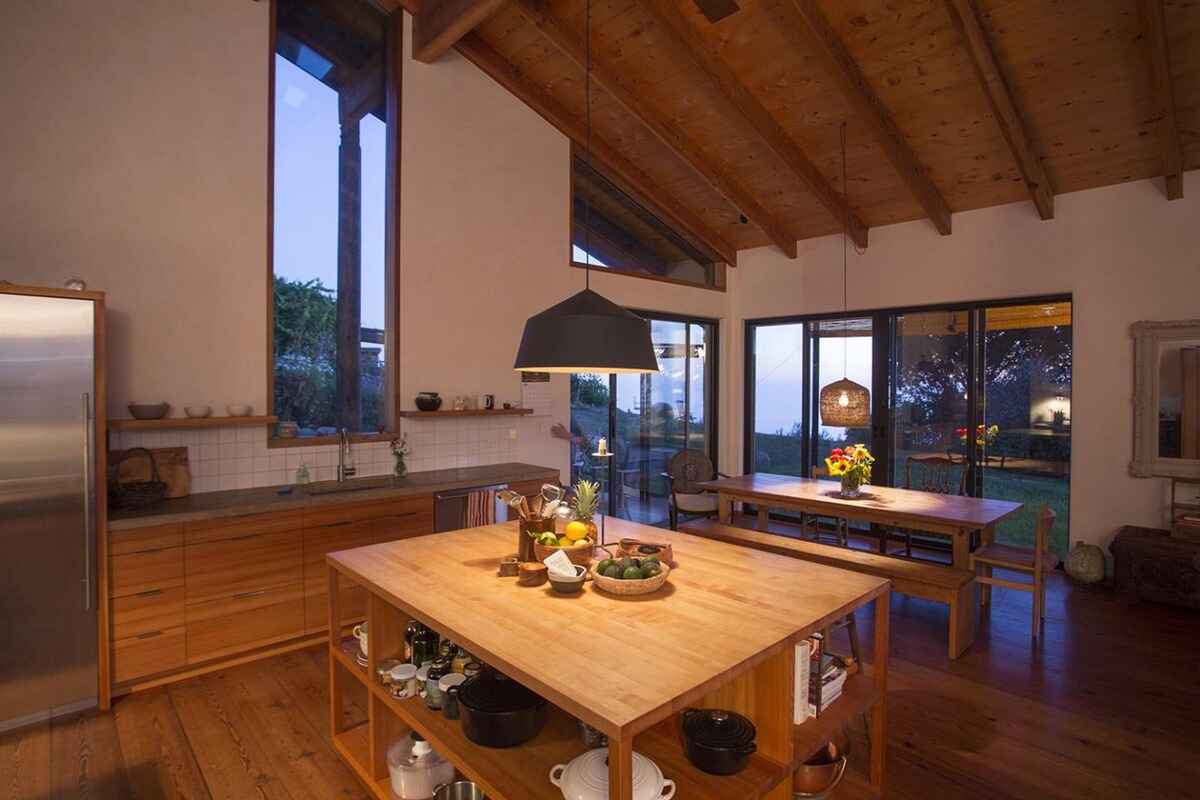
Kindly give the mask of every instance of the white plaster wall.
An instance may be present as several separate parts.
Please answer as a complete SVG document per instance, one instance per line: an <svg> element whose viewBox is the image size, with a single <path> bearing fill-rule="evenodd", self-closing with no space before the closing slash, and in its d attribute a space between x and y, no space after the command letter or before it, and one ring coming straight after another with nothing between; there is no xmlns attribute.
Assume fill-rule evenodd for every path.
<svg viewBox="0 0 1200 800"><path fill-rule="evenodd" d="M1166 202L1160 182L1144 181L1058 196L1054 221L1040 221L1028 202L953 215L954 234L941 238L926 221L872 229L867 253L849 256L850 310L1070 292L1074 299L1074 368L1071 410L1073 436L1071 518L1071 538L1105 544L1122 524L1163 525L1166 506L1163 481L1131 478L1127 470L1132 448L1132 344L1127 327L1136 320L1196 318L1200 311L1200 171L1186 174L1184 200ZM742 252L730 288L734 340L728 363L733 375L743 375L742 319L841 310L841 240L835 236L801 242L799 260L789 261L771 247ZM736 410L721 423L726 431L737 431L736 439L725 442L732 465L741 466L741 392L731 398Z"/></svg>

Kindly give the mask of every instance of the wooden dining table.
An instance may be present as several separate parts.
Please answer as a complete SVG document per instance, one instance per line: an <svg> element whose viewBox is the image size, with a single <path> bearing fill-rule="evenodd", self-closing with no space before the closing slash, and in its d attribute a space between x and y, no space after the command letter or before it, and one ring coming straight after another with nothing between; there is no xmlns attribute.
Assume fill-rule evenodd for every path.
<svg viewBox="0 0 1200 800"><path fill-rule="evenodd" d="M703 482L698 486L719 494L719 516L723 523L731 522L734 502L751 503L757 507L757 528L766 531L770 508L800 511L813 515L879 524L886 527L946 535L952 542L954 568L968 569L971 535L978 530L982 544L993 541L996 524L1022 510L1023 503L1009 501L933 493L882 486L864 485L860 497L854 499L840 498L840 484L836 481L763 473L751 473L746 475ZM886 537L880 537L880 552L886 553Z"/></svg>

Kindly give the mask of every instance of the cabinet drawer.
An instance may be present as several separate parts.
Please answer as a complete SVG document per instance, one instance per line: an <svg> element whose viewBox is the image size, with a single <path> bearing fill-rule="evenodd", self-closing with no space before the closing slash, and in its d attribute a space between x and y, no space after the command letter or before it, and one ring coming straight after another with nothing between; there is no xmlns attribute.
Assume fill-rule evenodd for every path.
<svg viewBox="0 0 1200 800"><path fill-rule="evenodd" d="M164 549L146 551L114 556L110 560L110 597L118 598L153 590L163 590L184 585L183 547L169 547Z"/></svg>
<svg viewBox="0 0 1200 800"><path fill-rule="evenodd" d="M182 626L165 630L149 631L137 636L118 640L113 643L113 680L118 683L186 666L185 630Z"/></svg>
<svg viewBox="0 0 1200 800"><path fill-rule="evenodd" d="M395 516L405 516L426 511L432 514L433 506L433 497L429 495L400 498L388 501L339 505L312 510L305 513L304 522L306 528L341 522L377 519Z"/></svg>
<svg viewBox="0 0 1200 800"><path fill-rule="evenodd" d="M185 591L182 585L164 589L155 589L136 594L114 599L111 603L112 627L112 639L118 640L178 627L184 625L184 605Z"/></svg>
<svg viewBox="0 0 1200 800"><path fill-rule="evenodd" d="M432 533L434 528L434 514L432 504L427 509L413 510L398 514L371 520L375 542L383 542L409 538Z"/></svg>
<svg viewBox="0 0 1200 800"><path fill-rule="evenodd" d="M302 582L302 540L300 531L287 531L279 533L250 534L240 538L186 546L187 594L186 600L189 605L264 589L270 589Z"/></svg>
<svg viewBox="0 0 1200 800"><path fill-rule="evenodd" d="M306 591L326 591L328 579L325 557L327 553L366 546L375 543L372 521L364 520L356 522L347 522L305 529L303 535L303 568Z"/></svg>
<svg viewBox="0 0 1200 800"><path fill-rule="evenodd" d="M125 530L109 531L109 554L113 556L181 546L183 543L182 528L180 524L165 525Z"/></svg>
<svg viewBox="0 0 1200 800"><path fill-rule="evenodd" d="M269 590L261 590L187 607L187 662L191 664L273 643L302 635L304 630L304 604L302 584L298 581L291 585Z"/></svg>
<svg viewBox="0 0 1200 800"><path fill-rule="evenodd" d="M300 529L303 525L303 513L299 511L281 513L251 514L229 518L183 523L185 544L195 544L234 539L241 537Z"/></svg>

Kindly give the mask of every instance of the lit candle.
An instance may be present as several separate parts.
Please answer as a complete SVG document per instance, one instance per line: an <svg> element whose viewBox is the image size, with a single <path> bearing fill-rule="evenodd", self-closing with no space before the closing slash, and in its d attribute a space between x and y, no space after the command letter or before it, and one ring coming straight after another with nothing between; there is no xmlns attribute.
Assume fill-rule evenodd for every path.
<svg viewBox="0 0 1200 800"><path fill-rule="evenodd" d="M600 455L607 455L608 453L607 441L605 437L600 437L598 444L597 453Z"/></svg>

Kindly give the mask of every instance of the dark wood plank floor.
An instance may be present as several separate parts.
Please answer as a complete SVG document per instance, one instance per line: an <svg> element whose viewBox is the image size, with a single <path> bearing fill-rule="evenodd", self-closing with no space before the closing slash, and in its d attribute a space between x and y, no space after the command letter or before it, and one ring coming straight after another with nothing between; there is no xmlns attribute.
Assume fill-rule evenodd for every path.
<svg viewBox="0 0 1200 800"><path fill-rule="evenodd" d="M1051 581L1043 642L1035 645L1029 637L1030 595L998 588L973 648L957 662L945 659L946 607L898 595L893 598L887 797L902 800L934 798L1153 798L1157 800L1200 798L1200 614L1162 606L1123 604L1103 589L1080 589L1056 574ZM214 800L345 800L368 797L333 752L328 737L325 652L316 647L121 699L111 715L87 714L0 735L0 800L210 798ZM836 797L848 800L871 796L854 770ZM860 730L852 734L855 767L862 763L867 749ZM871 616L862 614L859 631L869 646ZM347 713L362 718L362 709L351 704Z"/></svg>

